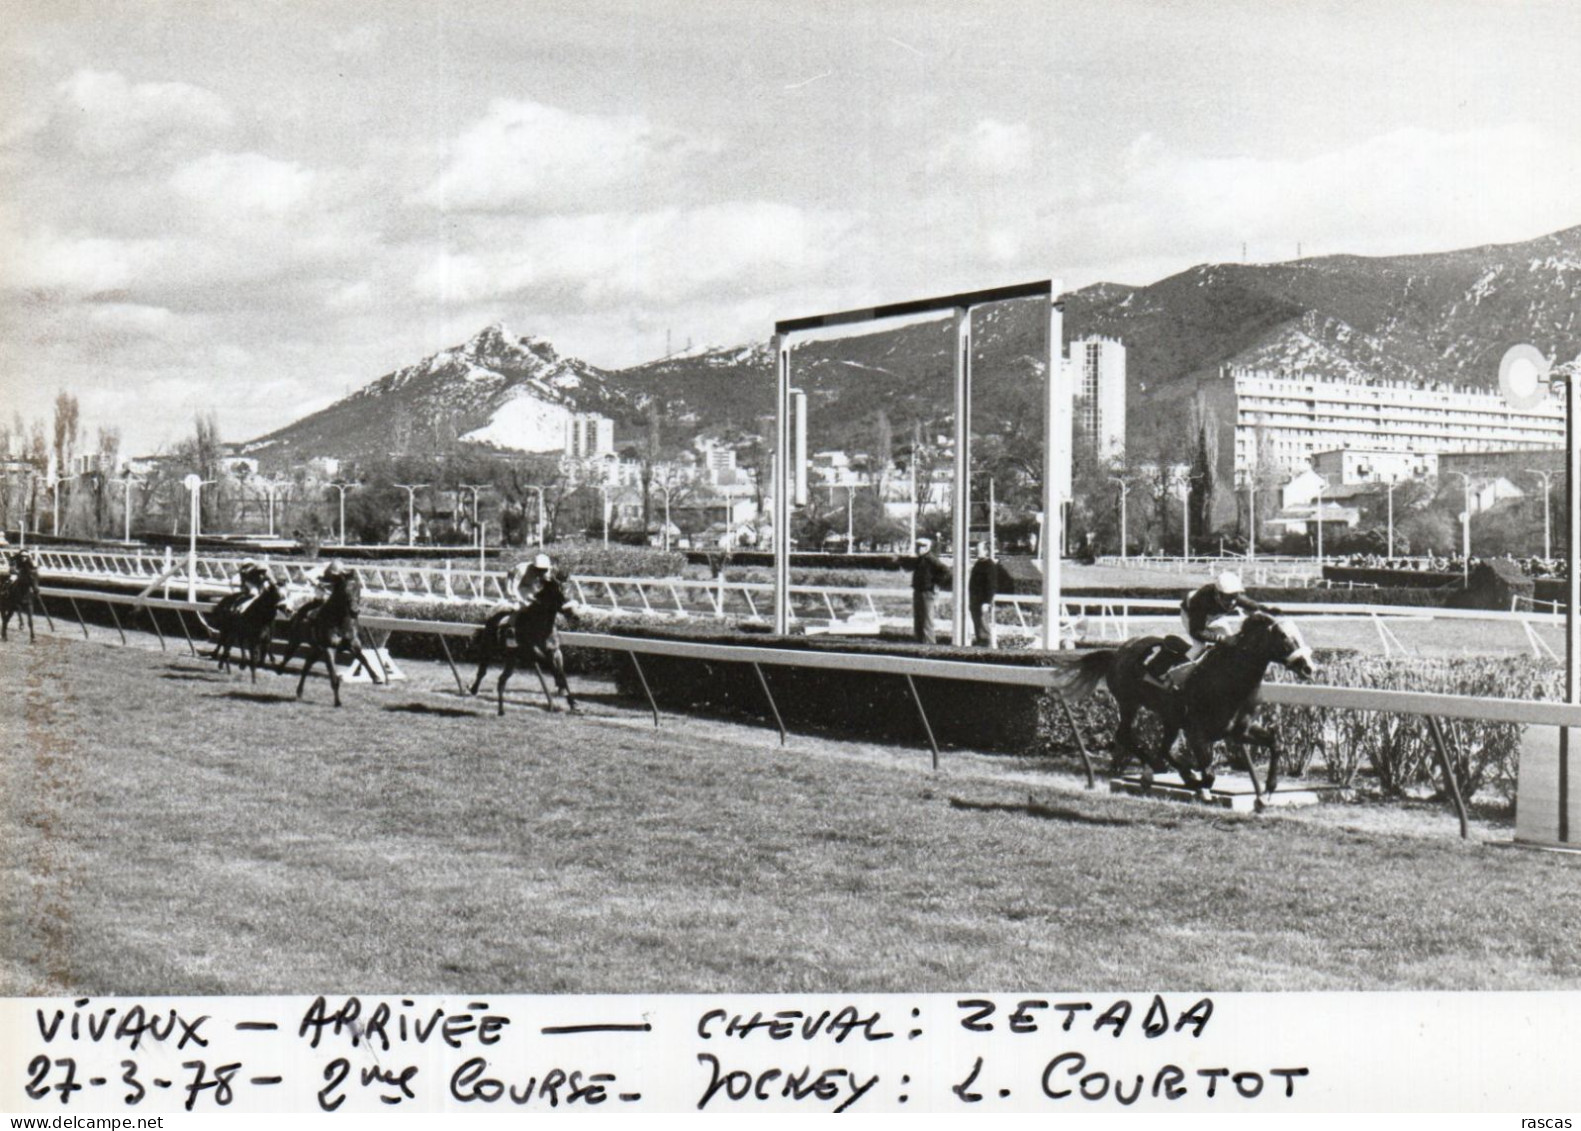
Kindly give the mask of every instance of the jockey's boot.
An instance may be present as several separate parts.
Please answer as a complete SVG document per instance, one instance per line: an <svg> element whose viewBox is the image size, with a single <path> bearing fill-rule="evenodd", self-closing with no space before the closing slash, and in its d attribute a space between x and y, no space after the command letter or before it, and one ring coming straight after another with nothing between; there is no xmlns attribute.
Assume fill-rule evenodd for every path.
<svg viewBox="0 0 1581 1131"><path fill-rule="evenodd" d="M1168 673L1178 657L1166 648L1161 648L1143 667L1144 682L1162 690L1174 690L1168 679Z"/></svg>

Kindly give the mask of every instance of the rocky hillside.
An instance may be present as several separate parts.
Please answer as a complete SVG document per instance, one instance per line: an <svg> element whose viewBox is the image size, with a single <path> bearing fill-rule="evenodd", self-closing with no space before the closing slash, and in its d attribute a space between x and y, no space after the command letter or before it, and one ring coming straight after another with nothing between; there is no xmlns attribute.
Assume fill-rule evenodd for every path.
<svg viewBox="0 0 1581 1131"><path fill-rule="evenodd" d="M1375 258L1338 256L1276 264L1203 265L1142 288L1103 283L1064 296L1066 338L1099 334L1119 338L1127 346L1130 428L1133 445L1174 426L1151 394L1229 364L1358 376L1447 381L1491 388L1501 352L1516 341L1530 341L1567 359L1581 349L1581 226L1527 242L1424 255ZM636 438L655 403L666 444L684 443L699 432L760 432L773 406L773 360L765 343L701 350L613 372L561 357L540 338L513 339L496 325L466 344L380 379L353 396L250 445L287 458L391 450L420 451L459 438L524 450L555 449L566 412L596 410L617 419L617 445ZM951 330L947 319L797 347L796 382L810 393L813 448L870 449L885 417L898 450L918 422L935 433L949 428ZM975 319L977 431L1037 433L1043 316L1037 302L986 308Z"/></svg>
<svg viewBox="0 0 1581 1131"><path fill-rule="evenodd" d="M268 465L287 465L323 455L352 458L393 453L423 453L445 450L457 440L518 451L559 451L563 446L566 420L574 411L624 409L626 400L604 372L577 359L561 358L547 340L512 336L498 323L484 329L469 341L384 376L326 408L243 446L244 453L262 458Z"/></svg>

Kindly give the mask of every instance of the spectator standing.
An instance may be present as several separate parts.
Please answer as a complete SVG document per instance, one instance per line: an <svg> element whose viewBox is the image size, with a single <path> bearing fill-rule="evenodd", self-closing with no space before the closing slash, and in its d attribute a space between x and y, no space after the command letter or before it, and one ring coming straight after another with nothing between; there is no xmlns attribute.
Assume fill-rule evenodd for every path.
<svg viewBox="0 0 1581 1131"><path fill-rule="evenodd" d="M1010 580L1000 563L991 557L989 544L984 541L977 544L977 556L968 578L968 601L974 628L974 645L992 647L993 602L998 594L1011 591Z"/></svg>
<svg viewBox="0 0 1581 1131"><path fill-rule="evenodd" d="M916 556L912 571L914 626L914 639L919 642L932 643L936 641L933 623L933 608L937 589L952 585L953 579L950 571L935 554L932 539L920 536L916 542Z"/></svg>

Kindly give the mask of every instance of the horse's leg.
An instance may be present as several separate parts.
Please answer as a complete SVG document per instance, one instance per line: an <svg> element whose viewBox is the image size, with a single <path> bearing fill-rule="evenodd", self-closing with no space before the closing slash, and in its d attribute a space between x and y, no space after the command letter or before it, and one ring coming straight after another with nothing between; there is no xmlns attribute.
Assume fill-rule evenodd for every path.
<svg viewBox="0 0 1581 1131"><path fill-rule="evenodd" d="M292 626L288 631L287 645L284 653L276 668L277 674L284 674L288 664L299 646L303 642L296 628Z"/></svg>
<svg viewBox="0 0 1581 1131"><path fill-rule="evenodd" d="M482 654L474 681L470 689L470 695L477 696L482 681L490 666L491 652L489 643L485 642L482 647Z"/></svg>
<svg viewBox="0 0 1581 1131"><path fill-rule="evenodd" d="M1189 773L1186 767L1173 757L1173 748L1180 731L1180 726L1164 721L1163 733L1159 746L1150 759L1152 772L1161 772L1173 769L1189 784ZM1147 784L1151 785L1151 773L1144 777Z"/></svg>
<svg viewBox="0 0 1581 1131"><path fill-rule="evenodd" d="M1262 747L1268 751L1268 773L1266 793L1271 794L1276 791L1279 775L1279 736L1277 728L1253 724L1249 724L1243 729L1246 742ZM1254 788L1257 784L1255 770L1253 770Z"/></svg>
<svg viewBox="0 0 1581 1131"><path fill-rule="evenodd" d="M570 689L566 675L563 654L559 648L554 648L550 653L551 668L554 674L557 688L565 697L569 711L577 713L580 709Z"/></svg>
<svg viewBox="0 0 1581 1131"><path fill-rule="evenodd" d="M532 665L534 673L546 698L546 709L552 714L554 710L554 701L544 678L542 670L536 657L532 661Z"/></svg>
<svg viewBox="0 0 1581 1131"><path fill-rule="evenodd" d="M309 643L296 691L296 698L300 700L303 696L305 684L309 671L318 658L319 646L315 643Z"/></svg>
<svg viewBox="0 0 1581 1131"><path fill-rule="evenodd" d="M504 715L504 690L508 680L515 669L516 664L515 657L508 652L502 660L502 670L497 683L497 715L501 717Z"/></svg>
<svg viewBox="0 0 1581 1131"><path fill-rule="evenodd" d="M1214 743L1201 731L1194 727L1186 727L1185 735L1188 756L1177 763L1184 784L1197 793L1201 799L1207 800L1207 793L1216 778L1212 770Z"/></svg>
<svg viewBox="0 0 1581 1131"><path fill-rule="evenodd" d="M27 619L29 634L29 643L36 643L36 638L34 626L34 598L30 592L25 608L25 614Z"/></svg>
<svg viewBox="0 0 1581 1131"><path fill-rule="evenodd" d="M1117 700L1120 716L1120 720L1114 736L1111 754L1111 776L1119 776L1133 750L1134 735L1133 728L1138 705L1133 700Z"/></svg>
<svg viewBox="0 0 1581 1131"><path fill-rule="evenodd" d="M9 608L0 608L0 642L8 640L8 630L9 622L13 614Z"/></svg>
<svg viewBox="0 0 1581 1131"><path fill-rule="evenodd" d="M374 664L370 662L361 645L356 632L352 632L348 639L350 649L355 658L368 673L371 681L377 685L384 682Z"/></svg>
<svg viewBox="0 0 1581 1131"><path fill-rule="evenodd" d="M341 681L335 659L335 647L331 642L324 646L324 659L329 675L334 704L337 708L342 706L339 690Z"/></svg>

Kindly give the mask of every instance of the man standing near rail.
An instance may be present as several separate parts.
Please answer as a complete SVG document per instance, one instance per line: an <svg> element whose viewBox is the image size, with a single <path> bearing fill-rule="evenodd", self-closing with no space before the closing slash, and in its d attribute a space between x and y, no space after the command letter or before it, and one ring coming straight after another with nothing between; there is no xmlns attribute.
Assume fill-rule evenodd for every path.
<svg viewBox="0 0 1581 1131"><path fill-rule="evenodd" d="M968 602L974 629L974 646L989 647L993 645L992 632L994 600L999 593L1012 591L1009 577L1000 563L991 556L989 542L983 540L977 544L977 556L968 578Z"/></svg>
<svg viewBox="0 0 1581 1131"><path fill-rule="evenodd" d="M932 539L920 536L916 541L916 556L912 570L914 625L914 639L919 642L934 644L936 639L933 623L933 607L937 589L952 586L953 580L951 572L934 552Z"/></svg>

